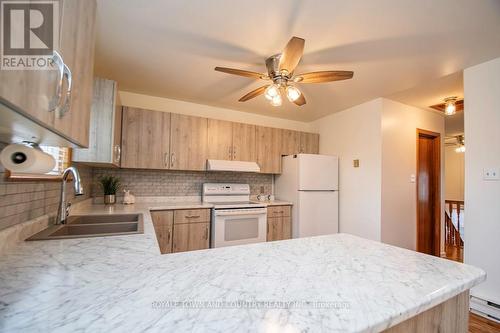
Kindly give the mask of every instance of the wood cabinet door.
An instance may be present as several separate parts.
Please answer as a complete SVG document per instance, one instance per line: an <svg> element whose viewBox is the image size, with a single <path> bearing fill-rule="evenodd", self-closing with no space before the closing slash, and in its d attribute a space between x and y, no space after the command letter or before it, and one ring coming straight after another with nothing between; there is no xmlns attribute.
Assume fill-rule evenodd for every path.
<svg viewBox="0 0 500 333"><path fill-rule="evenodd" d="M270 173L277 174L281 172L281 131L280 129L258 126L256 128L256 141L257 163L259 164L262 173Z"/></svg>
<svg viewBox="0 0 500 333"><path fill-rule="evenodd" d="M273 241L280 240L291 239L292 234L291 215L291 206L274 206L268 207L267 232L267 241Z"/></svg>
<svg viewBox="0 0 500 333"><path fill-rule="evenodd" d="M282 137L281 154L282 156L286 155L290 155L297 154L300 152L300 132L296 131L283 129L282 132Z"/></svg>
<svg viewBox="0 0 500 333"><path fill-rule="evenodd" d="M239 123L233 123L232 140L233 144L232 151L232 159L239 161L250 161L255 162L257 161L256 150L256 126L247 124Z"/></svg>
<svg viewBox="0 0 500 333"><path fill-rule="evenodd" d="M208 155L207 159L224 160L231 160L233 155L232 151L233 131L233 123L228 121L218 120L212 119L208 119L208 143L207 147Z"/></svg>
<svg viewBox="0 0 500 333"><path fill-rule="evenodd" d="M124 107L123 111L122 128L121 167L126 168L161 169L167 169L169 164L170 113L128 107Z"/></svg>
<svg viewBox="0 0 500 333"><path fill-rule="evenodd" d="M313 133L300 132L300 151L301 153L312 154L319 154L319 134Z"/></svg>
<svg viewBox="0 0 500 333"><path fill-rule="evenodd" d="M62 18L60 36L60 53L65 63L71 71L72 81L70 104L69 110L62 114L55 114L54 123L54 128L76 144L83 147L87 147L89 143L90 111L92 102L93 76L94 62L94 51L96 28L95 20L96 14L96 4L95 0L90 1L72 0L65 0L60 3L62 7Z"/></svg>
<svg viewBox="0 0 500 333"><path fill-rule="evenodd" d="M160 252L163 254L172 252L172 242L173 220L173 211L152 211L151 214L152 219L158 243L160 248Z"/></svg>
<svg viewBox="0 0 500 333"><path fill-rule="evenodd" d="M209 245L210 223L191 223L187 224L175 224L173 232L173 252L181 252L197 250L204 249L208 249Z"/></svg>
<svg viewBox="0 0 500 333"><path fill-rule="evenodd" d="M171 137L170 150L171 154L170 169L181 170L206 170L207 150L207 142L208 122L207 118L196 117L178 114L172 114L171 121Z"/></svg>

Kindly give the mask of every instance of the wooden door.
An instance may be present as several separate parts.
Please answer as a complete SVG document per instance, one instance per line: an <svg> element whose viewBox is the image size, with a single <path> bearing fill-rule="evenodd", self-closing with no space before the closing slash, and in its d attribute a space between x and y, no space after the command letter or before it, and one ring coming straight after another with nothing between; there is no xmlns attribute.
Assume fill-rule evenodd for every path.
<svg viewBox="0 0 500 333"><path fill-rule="evenodd" d="M181 170L206 170L207 150L207 142L208 122L206 118L197 117L177 114L172 114L171 123L171 143L170 148L171 154L170 169Z"/></svg>
<svg viewBox="0 0 500 333"><path fill-rule="evenodd" d="M95 20L96 4L95 0L90 1L72 0L65 0L60 3L63 7L62 12L60 47L60 53L65 63L71 71L72 79L72 83L70 105L69 111L63 114L56 114L54 121L54 128L61 133L80 146L87 147L89 143L90 111L92 102L93 74L94 66L94 51L96 27Z"/></svg>
<svg viewBox="0 0 500 333"><path fill-rule="evenodd" d="M280 129L258 126L256 128L256 140L257 162L259 164L262 173L270 173L277 174L281 172L281 131Z"/></svg>
<svg viewBox="0 0 500 333"><path fill-rule="evenodd" d="M300 136L301 138L300 132L291 130L284 130L286 129L282 130L282 137L281 154L282 156L289 155L298 154L300 151Z"/></svg>
<svg viewBox="0 0 500 333"><path fill-rule="evenodd" d="M319 134L313 133L300 132L300 151L301 153L310 154L319 154Z"/></svg>
<svg viewBox="0 0 500 333"><path fill-rule="evenodd" d="M440 255L440 218L441 214L440 191L440 134L421 130L418 130L417 135L417 251L438 256Z"/></svg>
<svg viewBox="0 0 500 333"><path fill-rule="evenodd" d="M205 249L209 248L210 223L186 223L184 224L175 224L173 234L174 232L173 241L173 252L180 252L198 250Z"/></svg>
<svg viewBox="0 0 500 333"><path fill-rule="evenodd" d="M121 167L126 168L161 169L167 169L169 164L170 113L127 107L123 108L122 130Z"/></svg>
<svg viewBox="0 0 500 333"><path fill-rule="evenodd" d="M242 123L233 123L233 136L232 140L233 144L232 151L233 155L231 159L239 161L250 161L255 162L257 161L256 152L256 126Z"/></svg>
<svg viewBox="0 0 500 333"><path fill-rule="evenodd" d="M223 160L231 160L233 154L232 150L233 132L233 123L228 121L216 120L212 119L208 119L208 144L207 148L208 154L208 159Z"/></svg>
<svg viewBox="0 0 500 333"><path fill-rule="evenodd" d="M172 251L172 244L173 218L173 211L152 211L151 215L156 235L157 240L162 254L171 253Z"/></svg>

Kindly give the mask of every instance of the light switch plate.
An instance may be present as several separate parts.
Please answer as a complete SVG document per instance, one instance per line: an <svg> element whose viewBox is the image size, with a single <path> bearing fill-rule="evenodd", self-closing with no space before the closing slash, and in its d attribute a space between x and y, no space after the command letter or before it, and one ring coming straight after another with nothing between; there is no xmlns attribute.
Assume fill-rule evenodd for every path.
<svg viewBox="0 0 500 333"><path fill-rule="evenodd" d="M416 181L416 176L415 174L411 174L410 177L410 183L415 183Z"/></svg>
<svg viewBox="0 0 500 333"><path fill-rule="evenodd" d="M359 166L359 159L355 159L354 161L353 159L353 166L354 168L358 168Z"/></svg>
<svg viewBox="0 0 500 333"><path fill-rule="evenodd" d="M484 169L483 170L483 179L486 180L490 181L491 180L500 180L500 172L499 168L486 168Z"/></svg>

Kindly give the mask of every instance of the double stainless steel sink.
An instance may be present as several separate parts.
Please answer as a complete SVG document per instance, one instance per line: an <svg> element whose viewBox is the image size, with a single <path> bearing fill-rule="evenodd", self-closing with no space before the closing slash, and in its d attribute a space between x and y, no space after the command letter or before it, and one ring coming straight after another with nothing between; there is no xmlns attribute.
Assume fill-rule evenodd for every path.
<svg viewBox="0 0 500 333"><path fill-rule="evenodd" d="M67 224L57 225L53 225L30 237L26 240L45 240L58 239L77 238L96 237L122 235L143 233L143 218L142 214L114 214L112 215L92 215L70 216L67 220Z"/></svg>

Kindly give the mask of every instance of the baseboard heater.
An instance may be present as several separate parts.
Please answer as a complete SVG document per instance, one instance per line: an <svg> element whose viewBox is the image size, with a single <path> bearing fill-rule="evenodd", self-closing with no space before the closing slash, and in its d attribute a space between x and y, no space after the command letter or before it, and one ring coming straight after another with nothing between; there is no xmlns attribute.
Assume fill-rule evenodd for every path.
<svg viewBox="0 0 500 333"><path fill-rule="evenodd" d="M494 321L500 323L500 305L477 297L471 296L470 299L470 306L471 312L484 317Z"/></svg>

